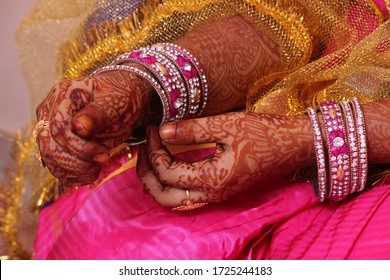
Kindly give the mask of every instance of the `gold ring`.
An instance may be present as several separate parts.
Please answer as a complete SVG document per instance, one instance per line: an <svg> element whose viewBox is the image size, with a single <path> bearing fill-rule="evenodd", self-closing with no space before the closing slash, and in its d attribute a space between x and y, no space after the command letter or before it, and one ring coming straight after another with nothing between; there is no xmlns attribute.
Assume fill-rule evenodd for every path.
<svg viewBox="0 0 390 280"><path fill-rule="evenodd" d="M195 203L191 202L190 197L190 190L188 189L186 189L186 193L187 199L185 204L177 206L177 207L172 208L172 210L178 210L180 211L191 210L205 206L205 205L209 203L205 202L199 202Z"/></svg>
<svg viewBox="0 0 390 280"><path fill-rule="evenodd" d="M37 141L37 137L41 130L45 128L48 128L49 126L49 121L40 120L36 125L33 130L32 136L35 141Z"/></svg>

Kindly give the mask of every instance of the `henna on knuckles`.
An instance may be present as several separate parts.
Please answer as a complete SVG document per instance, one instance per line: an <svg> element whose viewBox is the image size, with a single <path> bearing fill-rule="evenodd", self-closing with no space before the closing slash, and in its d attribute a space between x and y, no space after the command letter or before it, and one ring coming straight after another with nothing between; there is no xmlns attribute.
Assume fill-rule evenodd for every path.
<svg viewBox="0 0 390 280"><path fill-rule="evenodd" d="M96 156L108 152L107 148L112 148L123 142L129 135L133 129L142 109L149 100L152 90L144 81L128 73L113 72L100 75L63 82L53 87L49 94L37 108L36 112L38 120L44 120L49 121L49 129L40 132L37 138L42 158L52 174L66 184L89 183L96 178L102 166L93 160Z"/></svg>

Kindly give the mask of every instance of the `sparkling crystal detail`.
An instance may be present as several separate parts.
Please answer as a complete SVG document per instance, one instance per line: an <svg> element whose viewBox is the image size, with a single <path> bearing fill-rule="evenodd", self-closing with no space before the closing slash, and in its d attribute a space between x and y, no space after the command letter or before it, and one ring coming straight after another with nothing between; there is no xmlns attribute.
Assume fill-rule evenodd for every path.
<svg viewBox="0 0 390 280"><path fill-rule="evenodd" d="M339 148L343 146L344 144L345 143L343 138L339 137L335 137L333 140L332 145L336 147L337 148Z"/></svg>
<svg viewBox="0 0 390 280"><path fill-rule="evenodd" d="M191 65L187 62L184 62L183 65L183 69L187 71L191 71L192 69Z"/></svg>
<svg viewBox="0 0 390 280"><path fill-rule="evenodd" d="M174 103L174 108L177 109L178 109L182 106L183 106L184 103L182 99L180 98L178 98Z"/></svg>

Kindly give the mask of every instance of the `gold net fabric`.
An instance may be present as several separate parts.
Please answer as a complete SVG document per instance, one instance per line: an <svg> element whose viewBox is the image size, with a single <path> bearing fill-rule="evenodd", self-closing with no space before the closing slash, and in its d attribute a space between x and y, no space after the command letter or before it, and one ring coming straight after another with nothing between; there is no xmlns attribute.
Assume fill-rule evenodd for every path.
<svg viewBox="0 0 390 280"><path fill-rule="evenodd" d="M321 1L299 0L294 1L274 0L236 0L138 1L71 1L51 0L40 2L23 23L18 35L22 56L22 62L28 82L31 86L33 99L32 106L35 108L50 87L56 81L75 78L87 75L96 68L107 64L120 54L143 46L161 42L170 42L182 36L190 29L204 22L239 14L245 17L279 45L283 63L278 71L266 77L261 77L248 95L248 110L286 114L301 114L308 105L315 104L325 99L339 100L353 96L358 96L365 102L386 96L388 92L388 43L389 25L371 0L343 1ZM34 65L35 70L28 66Z"/></svg>
<svg viewBox="0 0 390 280"><path fill-rule="evenodd" d="M364 103L388 96L390 92L390 24L371 0L334 1L330 0L188 0L172 1L142 0L136 1L110 0L39 0L21 24L17 34L21 65L31 96L32 112L57 81L85 76L97 68L109 63L118 55L146 45L162 42L171 42L185 35L187 31L203 23L240 14L280 46L282 64L277 71L265 77L260 77L247 95L247 109L251 111L284 114L302 114L307 106L315 106L325 99L337 101L357 95ZM33 198L37 200L48 194L43 186L53 183L53 179L48 172L40 174L38 181L27 185L29 175L40 166L35 159L35 147L27 140L20 142L25 149L15 151L16 171L11 173L10 184L18 187L12 195L3 205L1 210L8 218L1 221L2 230L7 238L5 246L9 258L19 258L28 255L30 248L20 243L15 219L22 214L23 187L35 188ZM25 165L31 158L35 160L35 164ZM13 188L1 188L7 190L9 194Z"/></svg>

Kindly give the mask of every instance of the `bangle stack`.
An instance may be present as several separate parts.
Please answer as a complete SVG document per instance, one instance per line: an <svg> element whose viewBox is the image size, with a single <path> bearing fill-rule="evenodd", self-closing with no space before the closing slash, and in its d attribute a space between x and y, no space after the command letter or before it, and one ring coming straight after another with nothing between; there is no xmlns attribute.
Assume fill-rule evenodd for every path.
<svg viewBox="0 0 390 280"><path fill-rule="evenodd" d="M153 87L160 98L163 108L163 115L161 124L178 120L194 118L200 115L206 104L208 91L207 81L202 68L195 57L191 53L177 45L170 43L163 43L146 47L127 53L123 54L117 58L109 65L96 70L92 75L96 75L104 72L113 71L124 71L131 72L147 81ZM133 67L137 65L142 67ZM147 70L139 70L143 68Z"/></svg>
<svg viewBox="0 0 390 280"><path fill-rule="evenodd" d="M325 102L320 105L319 115L322 116L324 136L322 131L317 114L312 107L307 108L307 112L312 126L317 165L316 164L317 174L315 190L319 201L329 200L338 201L342 200L352 193L364 190L366 184L368 168L367 147L366 131L363 112L361 104L356 98L352 98L350 102L342 101L338 103L329 102Z"/></svg>

